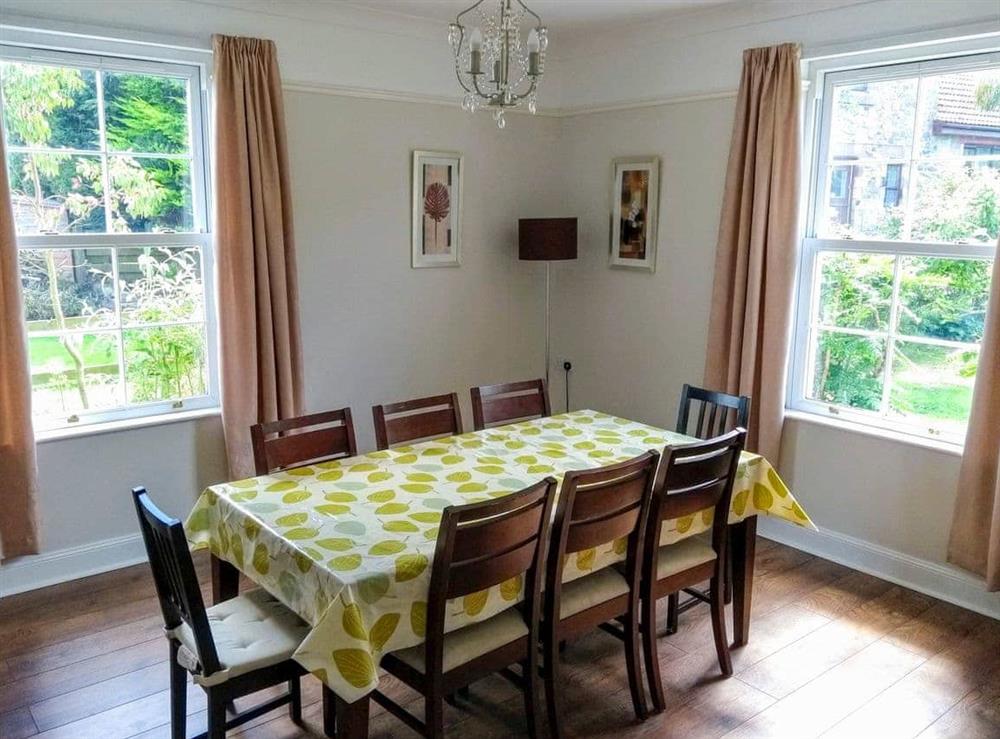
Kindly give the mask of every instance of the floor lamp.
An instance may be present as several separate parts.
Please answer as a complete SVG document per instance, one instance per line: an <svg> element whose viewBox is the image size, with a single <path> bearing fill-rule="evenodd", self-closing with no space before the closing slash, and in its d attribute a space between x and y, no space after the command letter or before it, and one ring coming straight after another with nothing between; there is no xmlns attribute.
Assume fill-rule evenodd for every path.
<svg viewBox="0 0 1000 739"><path fill-rule="evenodd" d="M545 380L548 387L550 370L550 308L551 262L558 260L572 260L577 258L577 218L536 218L519 220L519 259L531 261L546 261L545 300Z"/></svg>

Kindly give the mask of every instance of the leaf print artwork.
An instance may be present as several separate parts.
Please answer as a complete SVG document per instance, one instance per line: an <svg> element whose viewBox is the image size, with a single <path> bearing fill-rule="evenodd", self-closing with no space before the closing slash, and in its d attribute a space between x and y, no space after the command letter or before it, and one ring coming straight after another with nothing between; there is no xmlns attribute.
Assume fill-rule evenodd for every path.
<svg viewBox="0 0 1000 739"><path fill-rule="evenodd" d="M451 204L447 186L439 182L433 182L426 189L424 201L424 213L434 224L433 244L437 245L439 239L438 234L438 224L449 216Z"/></svg>

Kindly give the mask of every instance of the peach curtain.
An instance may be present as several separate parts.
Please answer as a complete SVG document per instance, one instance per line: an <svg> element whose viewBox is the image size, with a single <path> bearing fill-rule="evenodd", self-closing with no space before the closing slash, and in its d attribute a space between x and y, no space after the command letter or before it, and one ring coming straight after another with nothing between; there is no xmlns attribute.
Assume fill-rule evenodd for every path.
<svg viewBox="0 0 1000 739"><path fill-rule="evenodd" d="M744 50L742 77L738 94L718 238L704 380L707 387L750 396L752 401L747 447L778 463L785 394L786 360L789 344L797 254L800 159L800 48L795 44Z"/></svg>
<svg viewBox="0 0 1000 739"><path fill-rule="evenodd" d="M230 472L235 479L250 476L254 470L249 428L254 423L278 420L300 414L302 405L302 355L298 314L298 296L287 147L281 84L275 44L269 40L214 36L215 150L215 185L222 411Z"/></svg>
<svg viewBox="0 0 1000 739"><path fill-rule="evenodd" d="M959 478L959 484L950 538L948 556L949 561L985 577L988 590L1000 591L1000 244L993 269L991 294L986 320L985 334L981 347L972 405Z"/></svg>
<svg viewBox="0 0 1000 739"><path fill-rule="evenodd" d="M0 127L0 560L38 552L37 520L35 499L37 490L35 448L31 411L31 393L14 222L12 213L8 178L2 131Z"/></svg>

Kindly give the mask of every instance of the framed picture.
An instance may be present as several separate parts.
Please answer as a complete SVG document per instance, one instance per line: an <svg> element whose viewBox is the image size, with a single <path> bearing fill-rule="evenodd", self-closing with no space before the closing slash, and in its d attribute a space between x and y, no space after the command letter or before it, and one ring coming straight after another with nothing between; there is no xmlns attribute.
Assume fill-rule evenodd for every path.
<svg viewBox="0 0 1000 739"><path fill-rule="evenodd" d="M657 222L659 157L615 158L612 169L612 193L610 259L610 266L642 269L651 271L655 269Z"/></svg>
<svg viewBox="0 0 1000 739"><path fill-rule="evenodd" d="M462 189L462 168L463 158L459 153L415 150L413 154L412 255L412 268L455 266L460 265Z"/></svg>

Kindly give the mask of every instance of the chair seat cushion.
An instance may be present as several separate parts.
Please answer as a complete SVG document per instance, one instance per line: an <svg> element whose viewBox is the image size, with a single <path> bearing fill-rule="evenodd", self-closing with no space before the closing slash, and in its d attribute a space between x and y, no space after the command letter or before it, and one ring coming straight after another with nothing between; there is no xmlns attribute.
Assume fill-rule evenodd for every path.
<svg viewBox="0 0 1000 739"><path fill-rule="evenodd" d="M710 544L700 537L689 537L676 543L660 547L658 552L657 569L657 578L661 580L713 560L717 559L717 554Z"/></svg>
<svg viewBox="0 0 1000 739"><path fill-rule="evenodd" d="M529 635L529 631L518 609L510 608L486 620L445 634L443 648L443 672L447 673L453 669L512 642ZM416 646L394 652L394 656L420 673L425 673L425 645L421 644Z"/></svg>
<svg viewBox="0 0 1000 739"><path fill-rule="evenodd" d="M221 667L221 671L205 676L201 675L193 631L185 622L168 634L181 642L178 658L179 663L194 674L195 682L206 687L216 685L241 675L288 660L308 633L309 626L264 589L255 589L206 609L209 623Z"/></svg>
<svg viewBox="0 0 1000 739"><path fill-rule="evenodd" d="M590 608L628 593L629 589L628 581L616 568L607 567L588 575L563 583L560 595L560 618L565 619Z"/></svg>

